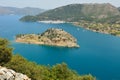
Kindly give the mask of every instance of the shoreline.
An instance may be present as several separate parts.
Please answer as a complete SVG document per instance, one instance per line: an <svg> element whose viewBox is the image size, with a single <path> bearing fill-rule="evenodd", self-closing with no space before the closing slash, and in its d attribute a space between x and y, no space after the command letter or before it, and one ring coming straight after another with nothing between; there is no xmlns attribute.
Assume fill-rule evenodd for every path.
<svg viewBox="0 0 120 80"><path fill-rule="evenodd" d="M56 21L52 20L44 20L42 21L36 21L38 22L45 23L50 24L48 23L53 24L58 24L67 23L65 21L57 20Z"/></svg>
<svg viewBox="0 0 120 80"><path fill-rule="evenodd" d="M76 45L72 46L66 46L68 45L64 46L66 45L56 44L46 44L42 42L37 42L25 41L16 39L15 42L20 43L29 44L42 45L49 46L62 47L75 48L79 48L80 46L78 45L74 46Z"/></svg>
<svg viewBox="0 0 120 80"><path fill-rule="evenodd" d="M88 27L81 26L85 24L79 25L81 24L77 24L81 22L72 22L70 23L76 26L76 27L80 27L85 29L88 30L89 30L96 33L108 34L109 35L120 37L120 33L119 35L117 34L112 34L112 32L105 30L107 31L104 30L103 32L101 28L101 31L98 30L98 31L94 29L91 29ZM112 30L112 29L111 28L111 30ZM116 31L117 31L117 30L116 29Z"/></svg>
<svg viewBox="0 0 120 80"><path fill-rule="evenodd" d="M120 34L116 34L106 30L107 31L104 30L103 32L102 29L97 31L98 30L92 29L91 29L88 27L81 26L85 24L84 23L81 25L78 24L83 22L69 22L58 20L54 21L56 20L46 20L42 21L36 21L39 22L45 23L50 24L48 23L53 24L59 24L66 23L70 23L77 26L78 27L84 28L84 29L92 31L97 33L101 33L115 36L120 37ZM96 24L98 24L97 22ZM91 23L92 23L92 22L91 21ZM94 22L94 24L95 24L95 23ZM102 24L102 23L101 22L101 24ZM97 26L96 25L96 27L97 27ZM112 29L111 28L111 30L112 30ZM117 31L117 30L116 29L116 31Z"/></svg>

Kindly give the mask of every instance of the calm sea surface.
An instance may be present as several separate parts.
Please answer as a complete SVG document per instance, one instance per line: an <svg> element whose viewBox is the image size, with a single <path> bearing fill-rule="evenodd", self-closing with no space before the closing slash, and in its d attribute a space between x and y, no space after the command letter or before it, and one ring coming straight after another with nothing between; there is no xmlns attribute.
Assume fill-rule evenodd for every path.
<svg viewBox="0 0 120 80"><path fill-rule="evenodd" d="M84 28L79 28L71 24L49 24L34 22L36 23L30 23L20 22L19 19L22 16L12 15L3 15L5 16L0 16L0 37L6 38L10 40L11 41L11 45L15 48L14 50L14 54L18 53L25 57L26 58L31 61L33 61L39 64L47 65L48 64L53 65L57 63L61 63L64 62L68 64L69 68L70 68L77 71L80 74L87 74L91 73L92 75L96 76L98 80L120 80L120 37L117 37L109 35L97 33L83 29ZM68 48L56 47L44 46L29 44L16 43L15 40L15 36L16 34L31 33L41 33L45 31L46 29L54 27L55 28L61 28L73 35L78 41L79 46L80 44L80 48Z"/></svg>

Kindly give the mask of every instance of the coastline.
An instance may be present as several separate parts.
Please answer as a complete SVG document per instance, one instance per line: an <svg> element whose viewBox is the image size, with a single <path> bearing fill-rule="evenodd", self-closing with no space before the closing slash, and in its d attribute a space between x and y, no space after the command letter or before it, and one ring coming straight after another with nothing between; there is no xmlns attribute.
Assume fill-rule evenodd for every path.
<svg viewBox="0 0 120 80"><path fill-rule="evenodd" d="M30 41L26 41L18 39L16 39L15 42L20 43L31 44L40 45L53 46L59 47L57 46L62 47L75 48L79 48L81 46L78 45L74 46L76 45L71 46L60 44L47 44L43 42L39 42L35 41L34 42Z"/></svg>
<svg viewBox="0 0 120 80"><path fill-rule="evenodd" d="M67 23L65 21L57 20L53 21L55 20L44 20L42 21L36 21L38 22L45 23L50 24L48 23L53 24L58 24Z"/></svg>
<svg viewBox="0 0 120 80"><path fill-rule="evenodd" d="M50 24L59 24L66 23L70 23L77 26L77 27L81 27L88 30L98 33L108 34L111 35L115 36L120 37L120 33L118 34L116 34L113 32L105 30L97 30L89 28L89 26L87 27L83 26L85 25L83 21L83 23L81 22L68 22L59 20L54 21L56 20L46 20L42 21L36 21L39 22ZM97 24L99 23L95 23L93 24ZM79 23L80 23L82 24L80 25ZM97 25L96 27L98 27ZM114 29L113 31L115 31ZM92 23L92 22L91 21L91 23ZM112 30L112 29L111 28L111 30Z"/></svg>
<svg viewBox="0 0 120 80"><path fill-rule="evenodd" d="M99 29L101 30L92 29L83 25L86 25L84 23L78 24L81 22L70 22L77 27L79 27L83 28L87 30L89 30L93 32L106 34L115 36L120 37L120 32L119 34L115 34L115 32L116 31L117 33L117 30L113 30L112 29L106 30ZM96 27L98 27L97 25ZM110 31L108 30L112 30ZM113 33L112 31L113 31L114 31ZM97 23L96 22L96 24L97 24ZM88 25L89 25L89 24L88 23ZM119 24L119 26L120 26L120 25Z"/></svg>
<svg viewBox="0 0 120 80"><path fill-rule="evenodd" d="M44 21L37 21L37 22L47 23L47 24L62 24L62 23L70 23L77 26L77 27L81 27L85 29L89 30L97 33L109 34L109 35L117 36L120 37L120 32L117 32L117 30L114 30L114 29L113 30L111 29L111 30L109 29L109 27L108 27L108 30L100 29L98 31L97 29L92 29L92 28L89 28L89 26L88 26L89 24L92 24L95 25L95 24L99 24L104 26L104 24L101 23L93 23L93 22L90 23L90 22L88 23L84 21L84 22L66 22L66 21L61 21L61 20L44 20ZM86 23L87 23L87 27L85 27ZM98 27L98 26L95 26L95 27ZM114 25L115 27L116 25ZM110 26L110 25L107 25ZM111 25L113 25L111 24ZM120 27L120 25L119 26ZM109 30L110 30L110 31ZM116 33L115 33L116 32Z"/></svg>

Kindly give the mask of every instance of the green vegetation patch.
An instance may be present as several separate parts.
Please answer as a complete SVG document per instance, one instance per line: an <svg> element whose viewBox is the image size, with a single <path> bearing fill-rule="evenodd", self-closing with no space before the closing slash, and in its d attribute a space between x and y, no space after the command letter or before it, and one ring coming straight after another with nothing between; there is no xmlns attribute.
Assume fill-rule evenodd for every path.
<svg viewBox="0 0 120 80"><path fill-rule="evenodd" d="M68 68L67 64L63 63L62 64L58 64L51 66L48 65L48 66L39 65L33 62L30 62L21 56L19 55L15 55L13 56L11 61L5 65L3 66L7 66L9 68L13 69L18 72L26 74L28 76L33 80L95 80L95 79L92 75L88 74L90 75L80 75L78 74L74 71Z"/></svg>

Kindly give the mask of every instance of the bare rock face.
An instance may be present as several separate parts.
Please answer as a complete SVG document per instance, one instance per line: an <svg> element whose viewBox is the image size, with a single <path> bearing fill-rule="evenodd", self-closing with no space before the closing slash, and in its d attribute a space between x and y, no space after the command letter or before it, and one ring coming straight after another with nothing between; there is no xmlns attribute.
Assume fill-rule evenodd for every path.
<svg viewBox="0 0 120 80"><path fill-rule="evenodd" d="M18 73L11 69L6 69L8 68L2 67L0 65L0 80L32 80L25 75L21 73Z"/></svg>

